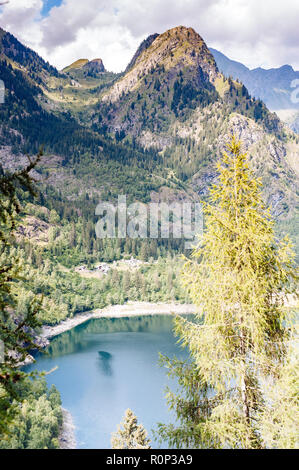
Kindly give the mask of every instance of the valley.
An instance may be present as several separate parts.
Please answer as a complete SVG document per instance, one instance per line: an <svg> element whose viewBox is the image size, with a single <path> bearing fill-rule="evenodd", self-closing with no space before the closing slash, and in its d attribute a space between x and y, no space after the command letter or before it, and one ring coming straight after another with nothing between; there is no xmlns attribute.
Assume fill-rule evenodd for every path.
<svg viewBox="0 0 299 470"><path fill-rule="evenodd" d="M281 232L288 226L296 244L296 227L298 200L298 137L283 124L275 114L270 113L262 102L251 97L243 85L220 73L214 58L200 36L191 28L178 27L157 36L153 34L137 52L129 68L122 74L107 73L103 64L101 71L84 69L84 59L59 72L46 63L33 52L25 48L8 33L3 32L3 58L10 63L10 69L2 69L3 80L7 82L6 103L1 109L3 123L5 114L10 113L9 124L2 127L2 166L10 165L12 158L21 165L23 152L35 153L41 145L45 154L40 167L41 179L46 179L55 199L63 198L63 204L80 205L86 197L113 201L118 194L126 194L132 199L148 203L160 197L164 200L186 199L191 200L205 198L209 187L215 180L215 164L220 157L229 136L234 133L241 139L258 176L263 179L266 200L278 220ZM17 108L9 106L12 92L21 104ZM18 88L22 75L26 77L22 88ZM38 133L38 126L44 130ZM12 157L16 151L19 157ZM26 89L26 97L21 100ZM34 114L34 122L29 118Z"/></svg>
<svg viewBox="0 0 299 470"><path fill-rule="evenodd" d="M195 304L202 294L207 309L222 315L218 333L221 341L212 333L203 340L203 354L215 361L224 336L233 337L232 329L244 320L246 324L240 334L241 347L235 351L245 352L245 331L251 327L258 336L256 351L269 340L276 324L279 342L284 314L273 320L263 337L250 316L253 308L259 312L262 326L267 324L269 312L296 310L296 299L285 305L285 295L292 293L293 279L276 306L277 294L288 277L280 266L293 264L286 235L290 237L297 263L299 252L298 209L299 136L296 122L297 110L287 108L285 89L276 93L277 84L297 77L298 71L283 68L269 72L274 91L268 95L263 88L266 70L251 70L209 47L192 27L178 26L145 38L124 71L119 73L109 72L102 59L79 59L59 71L8 32L0 28L0 79L5 83L5 101L0 106L0 175L3 195L0 243L2 247L0 273L3 278L3 310L0 318L12 352L14 343L6 331L13 327L21 349L26 344L27 350L13 356L13 366L29 352L37 361L23 367L21 373L52 371L42 382L28 381L21 390L23 414L17 422L16 440L8 440L11 448L62 448L69 445L67 434L59 441L64 422L75 433L77 448L108 448L111 433L128 405L142 417L155 446L167 447L167 427L176 412L183 413L182 436L189 402L181 407L174 404L169 415L162 393L166 385L187 385L187 396L195 388L198 401L207 403L217 387L205 385L208 375L199 380L193 362L180 363L193 353L196 361L200 356L193 343L185 348L192 326L184 332L185 315L201 314ZM232 244L231 250L223 243L224 261L207 264L207 270L215 269L213 283L209 277L192 291L198 272L187 274L192 254L200 250L199 240L195 240L193 250L187 249L184 237L163 236L160 221L158 237L146 238L125 236L98 238L95 230L98 219L96 209L99 203L117 205L118 197L126 195L128 203L150 204L201 203L205 209L204 229L223 216L225 221L215 228L215 252L220 257L222 236ZM244 249L232 228L233 212L224 213L229 202L234 203L236 227L240 230L238 216L244 209ZM255 297L243 316L231 326L230 322L238 305L261 292L266 299L265 304ZM209 213L209 197L217 195L217 185L223 185L228 195L221 200L219 214ZM19 330L47 342L46 355L18 334ZM159 352L175 357L173 366L167 365L171 378L158 365ZM220 308L212 294L226 285L229 291ZM235 271L225 270L238 248L242 259ZM239 159L232 172L226 150L228 145ZM237 273L242 277L241 287L248 290L241 299L236 297ZM33 424L35 409L46 432L41 436ZM281 264L275 261L275 242L282 237ZM161 425L160 444L152 429L157 423L156 416L167 424ZM205 256L202 252L194 262L199 269ZM21 172L29 163L33 166L28 175ZM199 392L194 383L204 384L204 392ZM235 357L227 348L226 362ZM173 317L181 317L174 331ZM260 186L265 206L258 200ZM201 328L202 319L197 319L194 328ZM51 423L41 419L43 415L51 416ZM37 154L41 156L36 165L31 163ZM215 358L208 354L209 348L216 351ZM192 412L195 422L202 415ZM255 213L260 203L262 216ZM255 256L254 241L260 250ZM248 176L249 168L253 171L254 179ZM122 222L117 214L117 230ZM75 429L67 412L73 416ZM0 449L7 444L0 439Z"/></svg>

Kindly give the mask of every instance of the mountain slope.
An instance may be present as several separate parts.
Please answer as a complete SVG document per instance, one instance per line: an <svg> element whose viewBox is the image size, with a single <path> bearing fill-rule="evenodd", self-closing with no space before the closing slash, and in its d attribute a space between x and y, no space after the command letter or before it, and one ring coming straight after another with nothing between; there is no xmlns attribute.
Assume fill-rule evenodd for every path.
<svg viewBox="0 0 299 470"><path fill-rule="evenodd" d="M125 75L115 82L113 86L103 93L94 115L101 115L101 127L104 123L111 135L116 134L126 141L134 139L146 148L156 148L160 153L164 167L173 170L180 180L190 183L197 193L204 196L209 185L215 179L214 163L220 156L229 135L233 132L242 139L256 169L257 175L262 177L266 186L265 193L274 213L278 217L291 219L296 211L298 183L296 172L298 168L294 155L299 155L298 141L293 133L287 130L275 114L271 113L262 102L251 97L244 85L233 80L227 79L220 73L213 57L201 37L192 28L178 27L150 39L146 48L144 43Z"/></svg>
<svg viewBox="0 0 299 470"><path fill-rule="evenodd" d="M105 199L113 200L125 192L133 199L148 201L204 198L210 185L216 179L215 164L232 132L241 138L254 166L257 175L262 177L265 185L265 195L276 217L289 227L297 214L298 194L298 167L299 145L295 135L285 127L275 114L271 113L261 101L252 98L244 85L221 75L214 58L203 40L193 29L180 26L159 35L153 35L142 43L125 73L118 75L103 73L95 77L85 77L81 70L88 62L81 63L74 80L72 75L76 69L72 69L70 76L54 72L30 50L22 52L27 56L22 59L29 69L31 60L40 67L41 83L36 82L33 75L10 63L6 54L0 70L7 85L7 102L0 108L1 132L1 146L10 145L13 153L22 152L34 153L42 143L48 155L54 155L60 167L49 166L49 183L59 186L68 198L75 198L74 194L95 194Z"/></svg>
<svg viewBox="0 0 299 470"><path fill-rule="evenodd" d="M142 54L144 50L148 49L152 43L152 42L160 35L156 33L149 36L144 40L142 42L138 48L132 59L128 65L125 70L125 73L132 69L140 55Z"/></svg>
<svg viewBox="0 0 299 470"><path fill-rule="evenodd" d="M23 45L11 34L0 28L0 61L4 60L11 64L13 68L17 68L27 73L29 77L33 79L36 83L41 84L50 76L58 77L59 73L56 68L52 66L47 62L42 59L39 55L29 48Z"/></svg>
<svg viewBox="0 0 299 470"><path fill-rule="evenodd" d="M236 61L230 59L220 52L212 48L210 48L219 69L225 76L230 76L241 81L247 88L251 95L264 101L270 110L295 109L299 110L299 104L292 101L291 96L293 89L291 86L292 80L299 80L299 71L294 71L290 65L285 65L279 68L266 69L258 68L251 70L242 64Z"/></svg>
<svg viewBox="0 0 299 470"><path fill-rule="evenodd" d="M73 72L77 70L81 70L92 73L105 73L106 71L102 59L98 58L90 61L87 59L80 59L76 61L62 70L63 73L69 73Z"/></svg>

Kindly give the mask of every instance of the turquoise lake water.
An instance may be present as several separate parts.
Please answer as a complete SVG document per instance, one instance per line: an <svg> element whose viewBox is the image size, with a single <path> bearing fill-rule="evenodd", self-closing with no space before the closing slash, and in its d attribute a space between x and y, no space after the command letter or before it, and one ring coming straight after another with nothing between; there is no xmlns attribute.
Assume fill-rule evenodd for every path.
<svg viewBox="0 0 299 470"><path fill-rule="evenodd" d="M60 391L64 408L68 409L72 414L76 428L77 447L85 449L94 448L110 448L111 433L116 430L127 408L131 408L148 431L151 438L157 422L167 423L174 420L169 411L164 397L166 385L176 386L168 378L165 369L158 364L159 353L172 357L186 358L186 353L177 344L172 332L172 316L151 316L127 318L92 320L58 336L52 340L46 354L38 354L36 363L27 367L27 370L49 371L57 366L57 370L47 376L48 385L55 384ZM152 447L159 448L158 442L154 442Z"/></svg>

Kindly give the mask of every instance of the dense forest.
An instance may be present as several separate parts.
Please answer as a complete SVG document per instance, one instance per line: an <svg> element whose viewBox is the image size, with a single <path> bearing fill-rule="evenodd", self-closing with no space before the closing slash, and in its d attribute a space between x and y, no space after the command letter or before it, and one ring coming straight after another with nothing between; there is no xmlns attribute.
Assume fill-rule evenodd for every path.
<svg viewBox="0 0 299 470"><path fill-rule="evenodd" d="M177 393L167 390L168 406L176 415L178 423L167 425L159 422L157 434L172 447L231 448L297 447L292 412L299 406L295 391L296 379L291 342L295 340L293 311L285 305L286 294L295 295L295 267L298 256L298 184L296 158L299 140L261 101L250 96L244 85L220 73L204 42L192 28L179 27L143 42L125 73L94 72L68 67L61 73L5 31L0 31L0 77L5 84L5 101L0 107L0 335L5 345L4 361L0 365L0 449L57 449L63 422L60 393L55 387L48 388L45 378L36 373L27 373L22 367L28 356L44 348L40 336L43 326L53 326L80 313L135 301L195 304L201 311L194 319L176 318L175 331L180 343L188 349L190 359L186 364L170 357L160 360L181 388ZM186 250L184 238L121 238L97 239L95 210L99 202L117 203L119 195L126 195L128 203L175 202L200 202L204 208L204 234L192 250ZM148 448L150 444L145 429L140 426L133 411L127 410L124 420L111 442L114 448ZM271 391L266 390L267 380L274 384ZM56 347L64 349L63 337ZM279 409L280 399L284 401L284 409ZM232 133L244 139L242 143Z"/></svg>
<svg viewBox="0 0 299 470"><path fill-rule="evenodd" d="M28 379L21 387L19 394L22 404L18 414L9 427L6 436L0 439L0 449L55 449L59 448L59 435L62 424L62 419L61 400L59 392L54 385L49 389L44 378L32 381Z"/></svg>

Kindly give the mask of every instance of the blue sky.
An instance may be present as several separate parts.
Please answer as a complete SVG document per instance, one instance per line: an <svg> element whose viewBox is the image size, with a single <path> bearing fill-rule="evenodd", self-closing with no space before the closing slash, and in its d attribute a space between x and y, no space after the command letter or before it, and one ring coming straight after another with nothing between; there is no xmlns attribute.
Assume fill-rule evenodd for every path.
<svg viewBox="0 0 299 470"><path fill-rule="evenodd" d="M63 0L44 0L43 3L43 7L41 13L43 17L47 16L53 7L58 6L60 6Z"/></svg>
<svg viewBox="0 0 299 470"><path fill-rule="evenodd" d="M101 57L107 70L120 71L124 70L142 40L152 33L161 33L170 28L181 25L194 28L203 38L209 46L219 50L231 58L243 63L251 68L259 67L270 68L289 64L299 71L299 58L298 54L299 38L298 20L299 16L299 0L293 0L189 0L12 0L0 10L0 26L13 34L23 43L34 50L51 63L60 69L81 58L93 59Z"/></svg>

